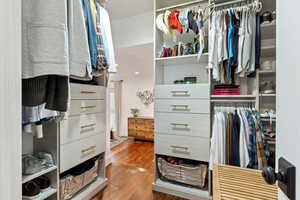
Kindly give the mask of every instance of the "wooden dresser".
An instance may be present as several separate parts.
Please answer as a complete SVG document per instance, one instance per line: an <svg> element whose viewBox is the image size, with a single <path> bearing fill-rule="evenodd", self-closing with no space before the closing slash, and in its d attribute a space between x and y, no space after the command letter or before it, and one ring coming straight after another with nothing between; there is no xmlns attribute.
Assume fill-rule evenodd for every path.
<svg viewBox="0 0 300 200"><path fill-rule="evenodd" d="M128 118L128 134L130 137L134 137L136 139L142 140L153 141L154 139L154 119L152 118L142 117L139 117L135 118Z"/></svg>

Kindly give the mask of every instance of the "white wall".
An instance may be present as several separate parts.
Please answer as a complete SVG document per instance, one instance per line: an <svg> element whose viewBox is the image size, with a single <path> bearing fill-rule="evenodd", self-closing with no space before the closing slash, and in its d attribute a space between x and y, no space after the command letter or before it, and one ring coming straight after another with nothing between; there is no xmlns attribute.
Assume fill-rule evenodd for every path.
<svg viewBox="0 0 300 200"><path fill-rule="evenodd" d="M116 56L117 61L119 65L118 72L116 76L116 80L123 80L122 97L122 119L121 130L120 135L127 136L128 132L128 119L131 115L129 110L136 107L140 109L140 116L153 117L154 105L145 106L137 96L136 93L140 90L153 90L154 79L153 56L153 43L148 44L130 47L117 49ZM136 76L135 72L139 72L140 74Z"/></svg>
<svg viewBox="0 0 300 200"><path fill-rule="evenodd" d="M278 119L277 128L278 132L277 137L277 158L283 157L293 164L297 166L296 178L297 180L296 189L297 193L297 200L300 200L300 158L299 154L300 128L299 124L300 120L299 116L300 110L300 78L299 56L300 48L300 39L299 14L300 0L289 0L288 2L280 0L277 0L277 68L277 113ZM279 200L287 199L280 193Z"/></svg>
<svg viewBox="0 0 300 200"><path fill-rule="evenodd" d="M153 43L153 13L152 11L139 15L133 16L119 20L112 20L112 32L114 41L114 45L116 49L121 48L140 45L151 43Z"/></svg>
<svg viewBox="0 0 300 200"><path fill-rule="evenodd" d="M0 32L0 128L0 190L0 200L21 200L22 188L21 183L22 173L21 156L22 152L21 113L21 2L20 0L10 0L5 2L1 1L0 12L0 24L2 28Z"/></svg>

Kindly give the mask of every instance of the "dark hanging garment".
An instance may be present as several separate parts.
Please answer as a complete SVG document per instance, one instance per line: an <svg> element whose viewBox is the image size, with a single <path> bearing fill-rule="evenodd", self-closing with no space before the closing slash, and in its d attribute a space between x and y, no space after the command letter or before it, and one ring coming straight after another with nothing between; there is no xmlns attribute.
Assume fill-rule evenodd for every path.
<svg viewBox="0 0 300 200"><path fill-rule="evenodd" d="M258 12L256 15L256 32L255 49L255 53L256 57L255 61L256 69L259 68L260 68L260 64L261 52L261 31L260 16Z"/></svg>
<svg viewBox="0 0 300 200"><path fill-rule="evenodd" d="M67 76L49 75L44 76L40 76L35 78L26 79L22 79L22 102L23 106L29 106L31 107L40 105L46 103L45 109L63 112L67 111L68 104L69 90L69 79Z"/></svg>
<svg viewBox="0 0 300 200"><path fill-rule="evenodd" d="M240 166L240 153L239 155L240 149L240 119L236 111L233 117L233 122L232 139L232 162L230 164L234 166Z"/></svg>

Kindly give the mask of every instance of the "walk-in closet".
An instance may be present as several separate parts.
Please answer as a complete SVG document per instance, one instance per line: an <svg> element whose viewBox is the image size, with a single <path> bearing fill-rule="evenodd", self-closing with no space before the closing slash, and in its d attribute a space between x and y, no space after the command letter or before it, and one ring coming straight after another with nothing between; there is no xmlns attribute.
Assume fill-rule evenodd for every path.
<svg viewBox="0 0 300 200"><path fill-rule="evenodd" d="M298 14L300 2L296 0L61 0L8 0L0 6L0 117L0 200L300 200L299 151L299 121L300 103L299 80L300 24Z"/></svg>

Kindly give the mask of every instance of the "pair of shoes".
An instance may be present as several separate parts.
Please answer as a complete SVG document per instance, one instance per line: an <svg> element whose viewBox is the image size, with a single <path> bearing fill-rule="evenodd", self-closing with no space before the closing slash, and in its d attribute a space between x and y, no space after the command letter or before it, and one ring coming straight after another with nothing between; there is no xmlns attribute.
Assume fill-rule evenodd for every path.
<svg viewBox="0 0 300 200"><path fill-rule="evenodd" d="M41 192L43 192L49 189L50 187L50 180L49 178L45 176L42 176L35 179L24 184L23 183L22 190L22 198L30 200L38 198L40 196Z"/></svg>
<svg viewBox="0 0 300 200"><path fill-rule="evenodd" d="M261 87L261 92L264 94L275 94L275 89L276 87L274 82L272 81L265 81L267 82L263 82L260 87Z"/></svg>
<svg viewBox="0 0 300 200"><path fill-rule="evenodd" d="M51 153L41 152L39 153L38 153L36 157L32 155L28 155L28 154L22 156L22 173L25 175L29 175L37 173L46 168L54 166L54 161L53 157Z"/></svg>

